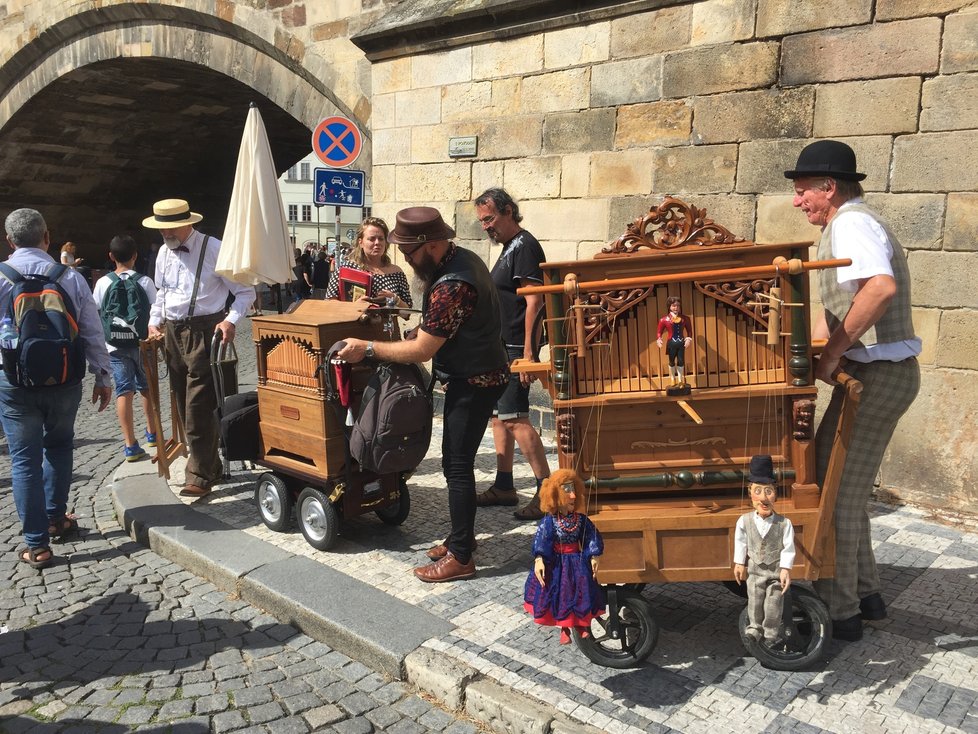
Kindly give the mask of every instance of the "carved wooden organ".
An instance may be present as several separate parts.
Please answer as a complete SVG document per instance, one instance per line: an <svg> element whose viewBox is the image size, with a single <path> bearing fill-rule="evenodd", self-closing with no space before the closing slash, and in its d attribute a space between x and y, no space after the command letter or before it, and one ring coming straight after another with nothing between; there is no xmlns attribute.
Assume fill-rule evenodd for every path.
<svg viewBox="0 0 978 734"><path fill-rule="evenodd" d="M807 578L832 575L830 513L823 513L826 497L815 477L814 440L815 397L810 329L808 270L846 262L804 263L810 243L760 245L742 240L705 216L705 211L671 197L629 225L626 231L592 260L544 263L545 285L519 291L544 294L550 359L541 364L518 363L515 370L535 372L544 379L553 399L560 467L577 469L589 486L588 512L605 538L606 552L598 574L602 583L731 579L733 534L737 517L751 508L744 486L751 455L771 454L780 486L777 509L794 522L798 548L796 574ZM669 296L678 296L692 326L692 343L685 351L687 390L673 388L665 349L657 345L657 327Z"/></svg>

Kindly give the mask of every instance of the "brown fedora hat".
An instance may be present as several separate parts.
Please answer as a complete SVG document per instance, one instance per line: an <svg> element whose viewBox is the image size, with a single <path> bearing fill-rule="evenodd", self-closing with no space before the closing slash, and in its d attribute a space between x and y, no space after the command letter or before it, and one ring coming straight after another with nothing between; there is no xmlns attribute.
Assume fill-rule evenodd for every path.
<svg viewBox="0 0 978 734"><path fill-rule="evenodd" d="M187 201L180 199L165 199L155 203L153 207L153 216L148 217L143 220L143 226L147 228L160 229L170 229L196 223L202 220L202 215L192 212Z"/></svg>
<svg viewBox="0 0 978 734"><path fill-rule="evenodd" d="M397 213L395 226L388 236L388 241L396 245L403 245L422 244L427 242L453 239L457 233L445 223L439 211L435 208L422 206L403 209Z"/></svg>

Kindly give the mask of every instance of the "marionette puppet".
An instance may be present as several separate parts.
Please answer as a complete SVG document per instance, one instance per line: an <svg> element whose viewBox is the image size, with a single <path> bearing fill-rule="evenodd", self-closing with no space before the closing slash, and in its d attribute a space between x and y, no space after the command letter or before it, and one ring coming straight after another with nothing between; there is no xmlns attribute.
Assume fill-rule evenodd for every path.
<svg viewBox="0 0 978 734"><path fill-rule="evenodd" d="M734 547L734 579L747 585L749 622L745 634L756 642L763 640L768 645L776 644L780 641L783 607L783 595L791 584L790 570L795 554L793 526L786 517L775 512L776 488L771 455L756 455L751 458L748 480L748 488L754 510L741 516L736 523Z"/></svg>
<svg viewBox="0 0 978 734"><path fill-rule="evenodd" d="M692 344L692 323L690 318L682 313L681 300L678 296L669 296L666 301L668 313L659 320L657 331L657 345L662 348L664 341L662 335L666 335L665 345L668 357L669 371L672 385L666 389L668 395L682 395L690 393L690 389L685 380L685 350Z"/></svg>
<svg viewBox="0 0 978 734"><path fill-rule="evenodd" d="M544 515L539 524L533 542L534 565L526 580L524 592L524 609L532 614L536 624L561 627L560 644L569 644L571 629L575 627L583 638L589 636L591 620L603 614L606 604L605 594L595 579L599 557L603 552L603 540L592 522L584 513L586 499L583 481L573 470L559 469L543 482L540 492L540 505Z"/></svg>

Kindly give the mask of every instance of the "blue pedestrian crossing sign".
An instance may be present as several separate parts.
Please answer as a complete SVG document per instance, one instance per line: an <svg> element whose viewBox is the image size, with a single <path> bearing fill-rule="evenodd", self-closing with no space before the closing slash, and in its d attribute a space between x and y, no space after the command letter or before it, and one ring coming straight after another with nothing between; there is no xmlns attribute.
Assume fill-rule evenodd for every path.
<svg viewBox="0 0 978 734"><path fill-rule="evenodd" d="M314 204L319 205L331 205L362 208L364 204L364 172L360 170L316 168L314 172Z"/></svg>

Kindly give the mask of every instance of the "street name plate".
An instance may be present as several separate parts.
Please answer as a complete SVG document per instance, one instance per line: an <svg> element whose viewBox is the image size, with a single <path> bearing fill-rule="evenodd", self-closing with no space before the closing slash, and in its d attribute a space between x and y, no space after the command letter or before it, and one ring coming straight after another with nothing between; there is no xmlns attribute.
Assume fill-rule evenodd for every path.
<svg viewBox="0 0 978 734"><path fill-rule="evenodd" d="M469 157L477 155L478 140L478 136L469 136L465 137L454 137L449 139L449 157Z"/></svg>

